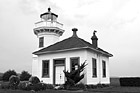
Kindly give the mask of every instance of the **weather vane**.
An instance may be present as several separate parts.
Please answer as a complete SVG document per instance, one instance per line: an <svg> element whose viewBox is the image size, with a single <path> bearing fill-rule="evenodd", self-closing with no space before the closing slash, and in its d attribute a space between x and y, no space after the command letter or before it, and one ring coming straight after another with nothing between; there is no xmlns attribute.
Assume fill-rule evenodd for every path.
<svg viewBox="0 0 140 93"><path fill-rule="evenodd" d="M98 31L94 30L93 34L94 34Z"/></svg>

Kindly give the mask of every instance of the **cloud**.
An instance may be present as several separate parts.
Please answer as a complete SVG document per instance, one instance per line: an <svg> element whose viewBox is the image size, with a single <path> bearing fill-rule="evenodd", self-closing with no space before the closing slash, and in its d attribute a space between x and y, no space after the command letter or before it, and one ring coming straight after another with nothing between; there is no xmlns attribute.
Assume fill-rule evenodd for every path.
<svg viewBox="0 0 140 93"><path fill-rule="evenodd" d="M28 14L41 13L42 11L43 10L50 5L50 1L48 0L20 0L19 3L19 7L24 14Z"/></svg>
<svg viewBox="0 0 140 93"><path fill-rule="evenodd" d="M132 0L130 0L126 2L123 2L119 4L118 4L117 8L118 6L118 11L117 9L114 15L113 15L108 25L108 27L112 27L117 29L121 29L123 27L128 25L126 24L133 24L137 19L140 15L140 9L139 11L140 7L139 5L140 1L139 0L135 0L135 2ZM122 7L119 7L120 6Z"/></svg>
<svg viewBox="0 0 140 93"><path fill-rule="evenodd" d="M19 5L20 5L20 9L26 14L36 14L34 13L40 14L47 11L47 8L50 7L52 8L52 12L53 12L59 15L61 14L60 18L67 26L82 25L86 25L84 24L91 25L100 25L107 28L113 27L114 28L119 28L126 24L127 23L133 22L136 20L138 9L140 8L138 4L139 4L139 1L133 2L133 0L116 0L118 1L110 0L20 0Z"/></svg>

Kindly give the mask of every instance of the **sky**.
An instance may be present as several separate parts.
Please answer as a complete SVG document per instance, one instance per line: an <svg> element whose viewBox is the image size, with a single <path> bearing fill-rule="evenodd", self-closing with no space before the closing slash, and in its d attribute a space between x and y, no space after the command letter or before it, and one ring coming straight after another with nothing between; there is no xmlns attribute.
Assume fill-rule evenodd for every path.
<svg viewBox="0 0 140 93"><path fill-rule="evenodd" d="M15 71L19 73L24 70L25 70L31 73L32 63L32 53L38 46L38 41L37 36L32 32L35 27L34 23L40 21L40 14L47 12L48 7L51 7L52 12L58 15L58 21L64 25L63 29L65 30L64 34L60 38L60 40L70 37L72 34L71 28L79 28L77 33L79 37L91 43L91 37L95 29L97 31L96 35L98 36L98 46L103 49L113 54L113 57L110 58L110 75L119 77L124 76L140 76L140 40L140 24L140 0L0 0L0 72L4 72L10 69L14 69Z"/></svg>

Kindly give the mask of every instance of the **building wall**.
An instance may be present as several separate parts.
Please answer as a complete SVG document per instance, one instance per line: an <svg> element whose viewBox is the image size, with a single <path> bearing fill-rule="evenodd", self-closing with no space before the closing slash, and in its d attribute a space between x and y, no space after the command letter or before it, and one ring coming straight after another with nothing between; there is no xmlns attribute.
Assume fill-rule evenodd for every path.
<svg viewBox="0 0 140 93"><path fill-rule="evenodd" d="M87 75L86 73L87 76L85 77L89 77L87 79L87 84L98 84L100 83L103 84L101 83L108 84L110 83L109 74L109 58L101 54L94 53L90 51L87 51L87 62L88 64L86 70L87 68ZM95 58L97 63L97 77L92 77L92 72L93 74L92 69L92 58ZM104 78L103 79L102 72L102 61L103 59L106 63L106 77Z"/></svg>
<svg viewBox="0 0 140 93"><path fill-rule="evenodd" d="M84 79L81 80L82 83L87 84L96 84L101 83L108 84L110 83L109 74L109 58L104 56L100 54L94 53L94 52L90 50L91 51L87 50L73 50L75 51L64 52L58 53L46 54L38 56L38 60L34 61L33 60L33 64L32 75L38 76L40 79L41 80L46 83L53 84L53 59L56 59L65 58L65 66L66 70L70 71L70 58L75 57L79 57L80 59L80 64L86 61L87 65L88 64L83 72L85 75ZM50 71L49 69L50 73L50 77L48 78L42 78L42 60L49 60L50 62ZM95 58L97 61L97 77L92 77L92 58ZM102 73L102 61L103 59L106 63L106 78L103 78Z"/></svg>
<svg viewBox="0 0 140 93"><path fill-rule="evenodd" d="M73 50L75 51L64 52L58 53L46 54L38 56L38 63L37 61L33 61L39 64L37 65L32 65L36 67L32 67L34 68L38 68L38 73L37 74L39 75L37 75L41 81L42 81L49 84L53 84L53 59L56 59L65 58L66 62L65 61L65 66L66 70L70 71L70 58L75 57L79 57L80 59L80 64L84 62L86 59L86 50ZM49 66L50 64L50 71L49 76L51 77L47 78L42 78L42 60L49 60L50 62ZM32 71L33 73L32 72L33 76L35 71L36 73L36 70L35 69L31 69L34 71ZM86 79L84 79L80 82L86 83Z"/></svg>
<svg viewBox="0 0 140 93"><path fill-rule="evenodd" d="M53 44L59 41L59 35L55 33L50 33L50 32L43 32L38 34L38 38L40 37L44 37L44 47L50 46L48 46ZM39 40L39 39L38 39ZM39 41L38 42L39 42Z"/></svg>
<svg viewBox="0 0 140 93"><path fill-rule="evenodd" d="M32 59L33 57L32 62L32 75L34 76L38 76L38 56L36 55L32 55Z"/></svg>

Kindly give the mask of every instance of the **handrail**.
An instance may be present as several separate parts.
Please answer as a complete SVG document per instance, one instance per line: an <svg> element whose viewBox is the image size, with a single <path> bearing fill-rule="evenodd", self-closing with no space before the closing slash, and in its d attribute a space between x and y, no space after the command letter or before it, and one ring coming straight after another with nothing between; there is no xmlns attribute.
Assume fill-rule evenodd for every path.
<svg viewBox="0 0 140 93"><path fill-rule="evenodd" d="M55 21L41 21L34 23L36 24L44 22L55 22L61 25L64 25L62 23Z"/></svg>
<svg viewBox="0 0 140 93"><path fill-rule="evenodd" d="M63 26L64 25L56 21L38 21L40 22L36 22L35 25L37 27L47 26L48 27L57 27L62 28Z"/></svg>

